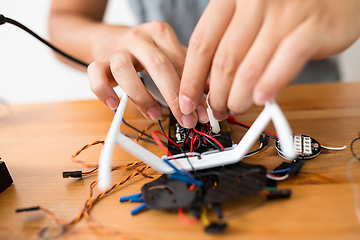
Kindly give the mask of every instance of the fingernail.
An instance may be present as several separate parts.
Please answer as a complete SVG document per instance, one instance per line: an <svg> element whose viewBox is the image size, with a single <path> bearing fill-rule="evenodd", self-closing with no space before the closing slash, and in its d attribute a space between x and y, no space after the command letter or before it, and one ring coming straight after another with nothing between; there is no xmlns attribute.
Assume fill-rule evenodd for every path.
<svg viewBox="0 0 360 240"><path fill-rule="evenodd" d="M146 112L149 117L153 120L157 120L159 119L161 114L160 113L159 109L155 107L152 107Z"/></svg>
<svg viewBox="0 0 360 240"><path fill-rule="evenodd" d="M117 105L116 104L116 100L113 98L109 98L105 100L105 104L111 109L113 110L116 109Z"/></svg>
<svg viewBox="0 0 360 240"><path fill-rule="evenodd" d="M216 120L220 121L225 119L226 117L226 115L218 113L214 111L213 110L213 115Z"/></svg>
<svg viewBox="0 0 360 240"><path fill-rule="evenodd" d="M189 114L195 110L194 107L195 109L194 103L187 97L188 96L182 95L181 94L179 102L180 106L180 109L183 114Z"/></svg>
<svg viewBox="0 0 360 240"><path fill-rule="evenodd" d="M200 105L199 106L197 109L197 112L200 124L201 123L205 123L209 121L209 118L206 110L204 106Z"/></svg>
<svg viewBox="0 0 360 240"><path fill-rule="evenodd" d="M183 115L182 119L180 120L182 121L185 128L191 128L195 127L196 123L196 120L193 114L189 114L187 115Z"/></svg>
<svg viewBox="0 0 360 240"><path fill-rule="evenodd" d="M271 98L271 96L270 95L265 93L262 91L256 91L254 94L254 103L257 105L264 105L265 102L270 100Z"/></svg>
<svg viewBox="0 0 360 240"><path fill-rule="evenodd" d="M229 111L229 113L230 115L235 117L236 116L240 114L237 114L231 111Z"/></svg>

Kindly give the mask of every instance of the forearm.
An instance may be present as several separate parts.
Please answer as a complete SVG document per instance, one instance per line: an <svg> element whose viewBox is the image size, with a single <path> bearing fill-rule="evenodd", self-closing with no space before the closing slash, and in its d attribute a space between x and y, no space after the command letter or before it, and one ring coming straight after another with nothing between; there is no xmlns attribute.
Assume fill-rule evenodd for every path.
<svg viewBox="0 0 360 240"><path fill-rule="evenodd" d="M128 29L128 27L116 25L109 25L102 23L101 19L91 16L84 15L77 12L65 11L52 10L50 15L49 24L49 33L51 41L58 47L73 56L85 62L89 63L96 60L96 54L101 55L97 49L100 49L96 46L108 36L120 35Z"/></svg>

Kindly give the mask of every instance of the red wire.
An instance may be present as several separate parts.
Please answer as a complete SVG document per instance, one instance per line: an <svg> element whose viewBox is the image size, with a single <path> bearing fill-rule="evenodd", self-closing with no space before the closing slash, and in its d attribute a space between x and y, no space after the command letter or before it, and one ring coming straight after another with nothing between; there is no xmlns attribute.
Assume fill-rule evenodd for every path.
<svg viewBox="0 0 360 240"><path fill-rule="evenodd" d="M246 126L246 127L250 128L252 126L247 124L246 124L235 119L235 118L231 116L230 115L228 119L227 119L230 124L234 124L235 123ZM279 137L275 134L267 130L262 131L266 133L267 133L277 138Z"/></svg>
<svg viewBox="0 0 360 240"><path fill-rule="evenodd" d="M196 223L198 220L197 216L196 218L195 216L192 220L191 218L190 220L185 217L183 212L182 208L179 208L178 210L178 214L180 219L184 224L189 225Z"/></svg>
<svg viewBox="0 0 360 240"><path fill-rule="evenodd" d="M203 133L199 131L194 128L193 129L194 131L199 134L207 137L216 143L221 149L222 150L224 151L224 148L221 143L211 136L205 133Z"/></svg>

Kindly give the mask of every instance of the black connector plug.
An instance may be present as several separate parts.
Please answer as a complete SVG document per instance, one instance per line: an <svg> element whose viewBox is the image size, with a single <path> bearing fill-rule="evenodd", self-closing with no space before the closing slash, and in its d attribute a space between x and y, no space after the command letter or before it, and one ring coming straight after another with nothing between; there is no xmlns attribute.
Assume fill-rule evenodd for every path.
<svg viewBox="0 0 360 240"><path fill-rule="evenodd" d="M82 178L82 171L72 171L70 172L63 172L63 178Z"/></svg>
<svg viewBox="0 0 360 240"><path fill-rule="evenodd" d="M2 14L0 14L0 25L4 24L5 22L6 24L6 19L4 15Z"/></svg>
<svg viewBox="0 0 360 240"><path fill-rule="evenodd" d="M290 176L294 174L298 174L300 171L305 162L304 160L295 160L290 164L290 168L291 168L288 173L289 175Z"/></svg>
<svg viewBox="0 0 360 240"><path fill-rule="evenodd" d="M6 166L5 162L4 162L0 160L0 193L4 191L6 189L13 183L13 179L12 179L10 174Z"/></svg>
<svg viewBox="0 0 360 240"><path fill-rule="evenodd" d="M35 207L26 208L16 209L17 214L19 212L29 211L33 211L41 209L40 208L40 206L37 206Z"/></svg>
<svg viewBox="0 0 360 240"><path fill-rule="evenodd" d="M267 199L270 200L285 198L289 198L291 195L291 189L285 189L283 190L275 190L269 191L269 194L267 195Z"/></svg>

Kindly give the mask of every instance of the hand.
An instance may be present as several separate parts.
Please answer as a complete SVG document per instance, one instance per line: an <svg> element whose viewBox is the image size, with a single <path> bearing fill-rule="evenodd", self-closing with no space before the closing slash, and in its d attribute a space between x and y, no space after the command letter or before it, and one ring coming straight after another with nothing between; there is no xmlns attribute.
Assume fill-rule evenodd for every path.
<svg viewBox="0 0 360 240"><path fill-rule="evenodd" d="M112 87L118 84L123 89L145 117L154 120L160 119L161 114L161 109L159 105L148 92L141 81L137 73L144 70L149 73L180 124L192 127L196 124L198 118L196 112L189 114L192 116L183 115L180 110L178 101L180 81L186 54L186 48L180 45L176 35L170 26L163 22L157 21L143 24L123 31L109 31L97 41L93 50L93 54L95 61L88 66L88 74L91 88L95 95L109 107L114 110L119 104L119 100Z"/></svg>
<svg viewBox="0 0 360 240"><path fill-rule="evenodd" d="M360 2L356 0L269 0L265 1L217 0L212 0L201 17L191 37L187 53L183 75L181 82L179 99L181 111L185 114L193 112L197 107L208 76L210 75L209 103L213 110L215 118L219 120L225 119L229 114L233 115L244 114L254 101L257 105L263 105L265 101L273 99L294 79L308 61L322 59L341 52L349 46L359 37L360 29Z"/></svg>

